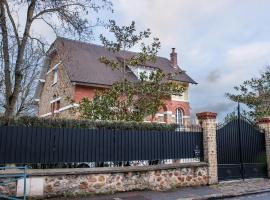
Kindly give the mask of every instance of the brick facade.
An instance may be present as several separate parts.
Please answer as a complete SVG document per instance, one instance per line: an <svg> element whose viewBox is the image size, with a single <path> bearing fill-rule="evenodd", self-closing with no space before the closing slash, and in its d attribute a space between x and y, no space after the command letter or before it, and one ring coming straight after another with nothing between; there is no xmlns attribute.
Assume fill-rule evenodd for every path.
<svg viewBox="0 0 270 200"><path fill-rule="evenodd" d="M84 98L86 97L90 99L93 99L94 95L95 97L95 93L97 90L101 90L101 88L94 87L88 86L84 86L76 85L75 90L74 100L78 103L79 102Z"/></svg>
<svg viewBox="0 0 270 200"><path fill-rule="evenodd" d="M56 54L52 56L48 71L45 78L45 82L43 86L39 103L39 116L44 117L53 117L73 118L78 116L73 113L74 112L70 112L70 107L72 107L72 101L78 103L85 97L91 99L94 97L96 90L105 89L100 87L88 86L76 84L71 83L67 73L64 68L63 64L59 64L57 68L58 72L58 79L57 83L53 84L54 78L53 68L60 62ZM187 126L190 122L190 108L188 100L188 84L182 84L186 89L182 96L177 97L177 96L172 97L169 99L165 100L165 104L164 108L157 113L153 119L150 116L145 118L146 123L147 122L172 123L176 123L176 110L179 109L182 111L183 119L183 124ZM56 98L60 98L60 106L59 113L58 110L52 116L51 109L51 102Z"/></svg>

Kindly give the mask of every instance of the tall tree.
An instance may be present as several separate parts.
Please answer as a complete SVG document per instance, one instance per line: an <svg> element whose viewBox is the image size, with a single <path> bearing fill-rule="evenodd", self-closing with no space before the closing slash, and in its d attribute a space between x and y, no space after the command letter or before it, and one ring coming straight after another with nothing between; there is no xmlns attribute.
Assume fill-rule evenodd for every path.
<svg viewBox="0 0 270 200"><path fill-rule="evenodd" d="M115 41L110 41L101 35L101 40L104 45L109 51L113 51L119 55L119 59L112 59L105 57L101 57L100 61L110 67L114 70L118 70L122 72L123 76L122 80L116 83L109 89L102 91L97 91L93 101L85 98L80 102L80 106L78 107L81 117L93 119L133 121L142 121L147 116L151 116L153 117L164 104L165 99L174 94L180 95L184 90L179 84L169 80L174 74L165 74L163 71L152 68L148 68L151 73L142 72L139 76L139 81L135 82L132 82L126 79L127 68L131 69L144 66L146 62L155 62L157 53L160 47L160 42L156 37L150 45L145 45L142 41L145 39L149 38L151 33L149 29L136 33L135 22L132 22L130 26L125 26L119 27L114 21L110 21L109 30L115 37ZM126 51L138 44L141 44L141 51L135 54L131 54Z"/></svg>
<svg viewBox="0 0 270 200"><path fill-rule="evenodd" d="M268 66L265 71L261 74L259 78L253 78L249 80L245 81L239 86L234 87L234 88L237 93L238 94L226 93L227 97L233 101L242 103L246 105L249 109L248 113L250 117L254 119L258 119L264 117L270 116L270 67Z"/></svg>
<svg viewBox="0 0 270 200"><path fill-rule="evenodd" d="M17 115L35 114L35 105L33 104L34 100L34 93L40 69L40 65L42 64L43 54L44 56L43 48L37 45L34 41L30 40L26 46L25 53L21 70L23 75L21 87L15 107L14 111L14 115L19 116ZM0 108L1 110L5 109L6 104L5 97L5 87L1 86L0 89ZM16 48L11 48L9 54L12 61L16 60L16 52L17 52ZM2 80L3 83L5 78L3 73L0 73L0 80ZM16 46L14 39L9 42L15 46ZM3 72L3 65L0 65L0 72ZM12 75L12 82L14 82L13 77ZM1 53L0 58L1 60Z"/></svg>
<svg viewBox="0 0 270 200"><path fill-rule="evenodd" d="M112 4L109 0L39 0L0 0L0 28L1 32L0 39L2 47L1 52L2 56L0 61L2 66L2 73L4 78L0 82L4 91L4 101L5 115L10 116L15 114L16 107L18 104L20 92L23 90L25 77L27 75L23 67L29 45L34 44L30 41L34 41L38 44L44 46L44 42L39 35L35 34L32 30L33 24L36 22L45 22L57 35L67 33L77 35L82 39L90 36L92 28L95 23L85 17L90 12L97 12L101 9L107 8L111 8ZM21 12L25 7L26 13ZM11 57L15 57L14 61ZM20 20L25 18L25 21ZM13 52L14 48L16 52Z"/></svg>

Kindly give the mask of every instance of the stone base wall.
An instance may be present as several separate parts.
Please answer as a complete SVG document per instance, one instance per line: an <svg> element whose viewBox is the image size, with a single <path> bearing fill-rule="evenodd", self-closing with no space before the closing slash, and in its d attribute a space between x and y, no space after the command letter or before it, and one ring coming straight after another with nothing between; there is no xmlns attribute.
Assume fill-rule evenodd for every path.
<svg viewBox="0 0 270 200"><path fill-rule="evenodd" d="M16 182L11 182L11 179L0 179L0 184L1 182L2 183L5 185L1 185L3 184L0 185L0 195L4 195L6 196L10 195L11 196L15 196L16 194ZM5 184L4 184L5 182L6 183L8 184Z"/></svg>
<svg viewBox="0 0 270 200"><path fill-rule="evenodd" d="M165 191L181 187L191 186L208 185L208 168L206 163L190 163L188 164L175 164L155 166L139 167L112 168L84 169L66 169L44 170L29 170L30 180L27 182L31 183L31 179L34 179L30 185L34 185L35 191L28 188L28 196L39 196L44 198L62 196L74 196L83 195L104 194L136 190L144 190ZM18 185L17 185L17 190L23 187ZM22 192L17 192L17 194Z"/></svg>

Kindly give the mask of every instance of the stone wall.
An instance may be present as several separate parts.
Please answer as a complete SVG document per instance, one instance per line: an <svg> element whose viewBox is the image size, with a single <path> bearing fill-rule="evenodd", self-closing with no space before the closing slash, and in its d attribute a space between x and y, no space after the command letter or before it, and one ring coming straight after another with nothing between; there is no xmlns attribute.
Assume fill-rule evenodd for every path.
<svg viewBox="0 0 270 200"><path fill-rule="evenodd" d="M4 183L0 185L0 194L3 195L7 195L5 196L10 195L15 196L16 194L16 182L11 182L11 179L6 178L4 179L0 179L0 183ZM3 184L6 183L8 184Z"/></svg>
<svg viewBox="0 0 270 200"><path fill-rule="evenodd" d="M144 190L165 191L180 187L204 185L208 184L208 168L206 163L189 163L184 164L175 164L140 167L109 168L67 169L33 170L29 170L28 173L30 177L28 182L36 182L31 184L35 186L35 190L28 190L28 196L53 197L59 196L80 195L103 194L136 190ZM22 186L17 185L17 188L22 188ZM17 193L22 194L18 190Z"/></svg>
<svg viewBox="0 0 270 200"><path fill-rule="evenodd" d="M70 105L74 95L74 87L70 81L70 80L62 64L61 63L58 67L58 80L56 84L53 84L53 80L54 74L53 72L46 74L45 81L42 90L39 103L39 116L42 116L47 114L48 118L52 116L48 114L51 112L51 105L50 101L52 101L54 96L57 98L61 98L60 101L60 109ZM57 55L55 54L56 55L52 56L51 63L49 64L49 68L48 70L52 69L56 64L60 62ZM70 118L70 113L68 112L62 112L54 116L59 117L57 116L61 117Z"/></svg>

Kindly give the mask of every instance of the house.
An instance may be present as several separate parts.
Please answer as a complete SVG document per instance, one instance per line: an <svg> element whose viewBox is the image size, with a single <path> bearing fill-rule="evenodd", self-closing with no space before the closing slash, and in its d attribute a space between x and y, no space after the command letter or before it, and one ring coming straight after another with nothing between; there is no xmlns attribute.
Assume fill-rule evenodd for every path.
<svg viewBox="0 0 270 200"><path fill-rule="evenodd" d="M64 38L57 38L48 51L48 55L45 60L44 65L36 92L36 101L38 104L38 115L41 117L65 117L70 118L75 117L74 113L70 112L70 108L77 106L83 97L93 98L97 89L101 90L111 87L114 82L122 80L122 73L116 70L113 70L99 61L100 56L104 56L111 59L115 59L119 58L120 54L114 52L108 51L105 47ZM136 81L140 72L147 72L158 68L162 70L166 73L178 73L171 80L176 81L181 85L187 89L181 96L173 96L165 102L166 106L155 115L154 121L162 123L171 123L188 124L190 115L190 108L188 96L188 89L190 84L196 84L196 82L186 74L187 73L178 67L177 60L177 54L173 48L169 59L158 56L155 63L145 63L145 66L132 67L126 66L130 73L127 73L126 78L132 81ZM137 54L133 52L122 51L121 56L131 56ZM146 117L145 121L151 120ZM70 103L72 99L74 103Z"/></svg>

